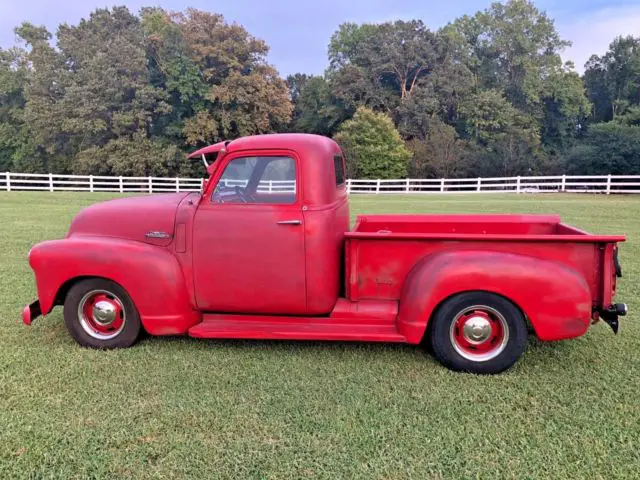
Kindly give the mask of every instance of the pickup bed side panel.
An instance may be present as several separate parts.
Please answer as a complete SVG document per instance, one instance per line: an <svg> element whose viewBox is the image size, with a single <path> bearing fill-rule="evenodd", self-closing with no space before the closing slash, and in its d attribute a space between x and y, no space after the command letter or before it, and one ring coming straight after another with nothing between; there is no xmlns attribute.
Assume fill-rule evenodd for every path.
<svg viewBox="0 0 640 480"><path fill-rule="evenodd" d="M139 313L144 327L150 334L157 335L183 334L200 319L200 314L193 309L191 299L186 287L182 271L176 258L167 249L138 242L105 237L75 236L66 239L43 242L35 246L29 254L29 261L35 273L39 300L43 315L49 313L54 306L58 292L65 283L77 277L102 277L120 284L130 295Z"/></svg>
<svg viewBox="0 0 640 480"><path fill-rule="evenodd" d="M488 291L508 298L518 306L530 320L537 335L541 340L557 340L576 337L585 333L589 327L592 313L592 300L589 285L581 274L566 265L515 254L470 250L438 253L426 257L417 263L408 276L402 290L398 320L398 329L407 339L408 343L419 343L423 338L429 318L441 302L452 295L466 291Z"/></svg>

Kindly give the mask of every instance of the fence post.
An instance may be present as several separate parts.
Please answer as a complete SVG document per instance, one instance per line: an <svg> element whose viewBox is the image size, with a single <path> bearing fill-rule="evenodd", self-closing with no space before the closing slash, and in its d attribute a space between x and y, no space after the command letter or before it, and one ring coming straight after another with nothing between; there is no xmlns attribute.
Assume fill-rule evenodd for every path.
<svg viewBox="0 0 640 480"><path fill-rule="evenodd" d="M441 178L440 183L440 192L444 192L444 188L445 180L444 178Z"/></svg>
<svg viewBox="0 0 640 480"><path fill-rule="evenodd" d="M54 191L53 184L53 174L51 173L49 173L49 191L52 192Z"/></svg>
<svg viewBox="0 0 640 480"><path fill-rule="evenodd" d="M273 181L271 180L269 180L268 189L268 193L272 194L272 189Z"/></svg>
<svg viewBox="0 0 640 480"><path fill-rule="evenodd" d="M93 180L93 175L90 175L89 178L89 191L92 192L94 191Z"/></svg>
<svg viewBox="0 0 640 480"><path fill-rule="evenodd" d="M479 176L477 179L477 187L476 191L481 191L481 179Z"/></svg>
<svg viewBox="0 0 640 480"><path fill-rule="evenodd" d="M119 192L122 193L123 193L124 189L123 188L123 178L121 175L119 178Z"/></svg>
<svg viewBox="0 0 640 480"><path fill-rule="evenodd" d="M180 177L176 176L175 183L175 191L177 192L181 191L179 189L179 178Z"/></svg>
<svg viewBox="0 0 640 480"><path fill-rule="evenodd" d="M148 178L148 189L149 193L151 193L153 192L152 187L152 178L150 175Z"/></svg>
<svg viewBox="0 0 640 480"><path fill-rule="evenodd" d="M519 193L521 192L521 178L522 177L518 176L516 178L516 192Z"/></svg>
<svg viewBox="0 0 640 480"><path fill-rule="evenodd" d="M6 191L10 192L11 190L11 176L10 172L6 172L5 177L6 175Z"/></svg>
<svg viewBox="0 0 640 480"><path fill-rule="evenodd" d="M381 183L380 179L377 179L376 188L376 192L374 193L379 194L380 190L380 183Z"/></svg>
<svg viewBox="0 0 640 480"><path fill-rule="evenodd" d="M204 178L201 178L200 184L201 182L200 189L202 192L204 189Z"/></svg>
<svg viewBox="0 0 640 480"><path fill-rule="evenodd" d="M611 191L611 174L608 174L607 177L606 194L609 195Z"/></svg>
<svg viewBox="0 0 640 480"><path fill-rule="evenodd" d="M351 193L351 179L347 179L346 182L347 195Z"/></svg>
<svg viewBox="0 0 640 480"><path fill-rule="evenodd" d="M562 176L561 185L561 191L564 192L566 191L566 175L563 174Z"/></svg>
<svg viewBox="0 0 640 480"><path fill-rule="evenodd" d="M410 179L407 178L406 181L405 192L408 193L409 193L410 189Z"/></svg>

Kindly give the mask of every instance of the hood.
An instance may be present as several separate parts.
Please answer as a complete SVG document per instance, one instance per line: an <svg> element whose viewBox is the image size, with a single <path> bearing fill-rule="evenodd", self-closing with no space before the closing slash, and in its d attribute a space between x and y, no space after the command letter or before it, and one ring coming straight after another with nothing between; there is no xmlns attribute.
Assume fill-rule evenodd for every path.
<svg viewBox="0 0 640 480"><path fill-rule="evenodd" d="M117 199L96 204L84 209L74 218L67 236L81 235L106 236L132 240L164 246L169 245L173 239L176 210L181 201L191 194L181 193L142 196Z"/></svg>

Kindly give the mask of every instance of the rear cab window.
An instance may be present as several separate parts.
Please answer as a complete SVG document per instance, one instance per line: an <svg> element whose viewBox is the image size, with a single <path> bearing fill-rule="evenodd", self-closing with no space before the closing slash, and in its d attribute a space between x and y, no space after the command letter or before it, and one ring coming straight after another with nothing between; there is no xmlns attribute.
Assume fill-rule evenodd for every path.
<svg viewBox="0 0 640 480"><path fill-rule="evenodd" d="M340 187L344 186L345 182L345 177L346 177L345 173L344 158L340 155L335 155L333 159L334 161L334 171L335 175L336 187Z"/></svg>

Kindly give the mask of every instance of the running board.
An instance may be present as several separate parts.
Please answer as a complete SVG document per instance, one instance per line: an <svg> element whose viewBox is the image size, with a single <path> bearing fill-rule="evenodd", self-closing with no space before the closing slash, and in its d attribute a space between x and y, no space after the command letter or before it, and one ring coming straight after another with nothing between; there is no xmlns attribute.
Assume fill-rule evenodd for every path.
<svg viewBox="0 0 640 480"><path fill-rule="evenodd" d="M202 338L270 339L289 340L318 340L341 341L406 343L405 337L398 332L394 323L380 323L379 319L372 319L371 324L365 323L361 317L357 321L349 322L345 319L309 317L286 317L216 314L204 314L202 322L190 328L188 333L191 337Z"/></svg>

